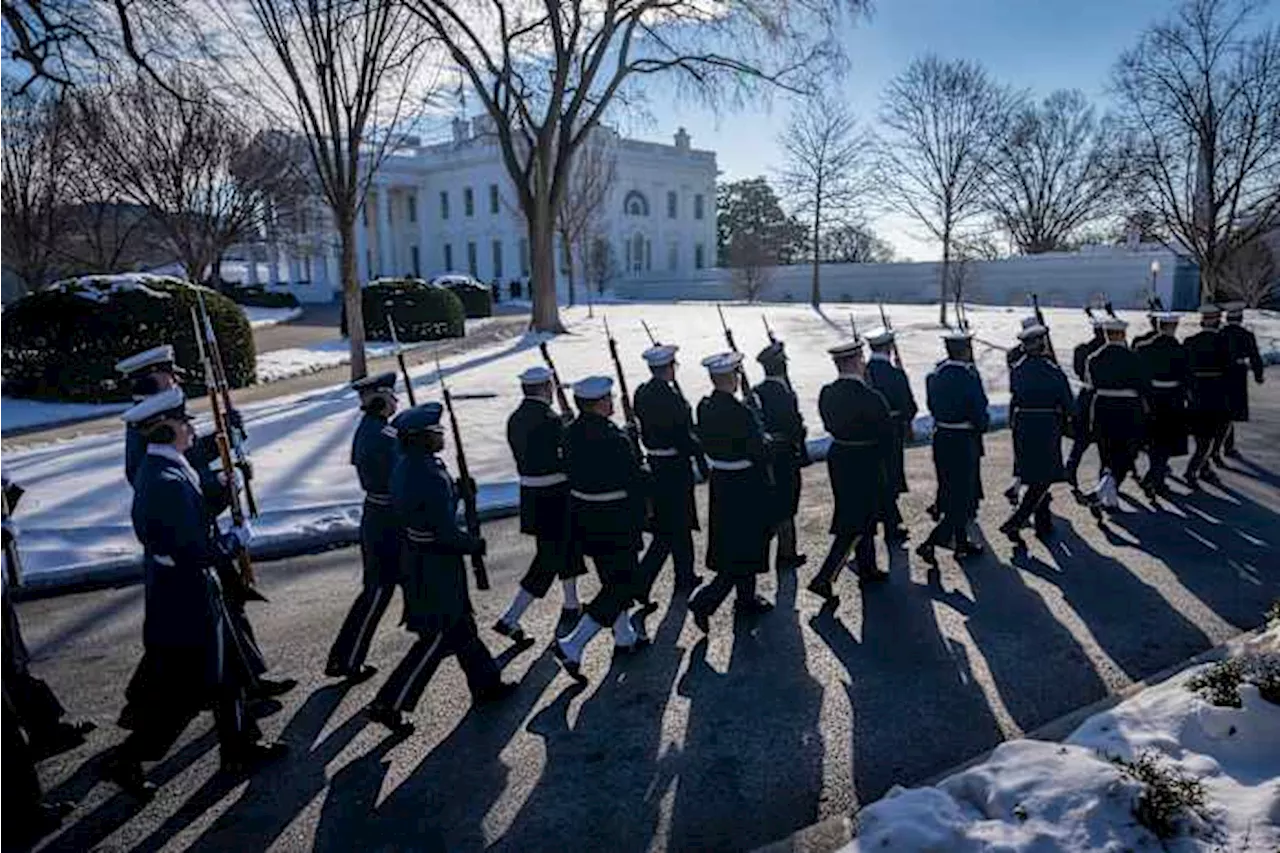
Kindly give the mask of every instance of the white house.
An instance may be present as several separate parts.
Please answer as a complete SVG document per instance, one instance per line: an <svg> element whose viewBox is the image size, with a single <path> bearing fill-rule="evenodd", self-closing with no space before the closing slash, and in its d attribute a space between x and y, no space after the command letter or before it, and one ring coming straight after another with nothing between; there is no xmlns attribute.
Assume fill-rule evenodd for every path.
<svg viewBox="0 0 1280 853"><path fill-rule="evenodd" d="M466 272L485 282L505 282L529 277L528 243L513 184L506 173L497 140L487 130L489 118L454 121L450 141L419 146L413 141L383 159L357 229L357 261L362 282L381 276L430 276L445 272ZM610 128L597 129L614 153L617 169L594 230L609 243L621 279L692 277L715 264L715 185L717 173L715 152L692 149L689 135L681 128L670 145L621 138ZM340 294L337 233L324 224L329 219L318 206L293 222L289 239L264 243L247 251L264 264L271 287L288 290L305 302L328 302ZM247 267L249 283L261 282L261 265L250 262Z"/></svg>

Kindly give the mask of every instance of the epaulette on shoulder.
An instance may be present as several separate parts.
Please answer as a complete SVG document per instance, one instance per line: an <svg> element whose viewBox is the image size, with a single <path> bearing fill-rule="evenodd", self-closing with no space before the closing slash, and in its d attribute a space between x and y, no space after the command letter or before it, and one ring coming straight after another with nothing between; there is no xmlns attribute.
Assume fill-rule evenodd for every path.
<svg viewBox="0 0 1280 853"><path fill-rule="evenodd" d="M398 438L398 432L394 427L388 424L381 428L381 434L393 439Z"/></svg>

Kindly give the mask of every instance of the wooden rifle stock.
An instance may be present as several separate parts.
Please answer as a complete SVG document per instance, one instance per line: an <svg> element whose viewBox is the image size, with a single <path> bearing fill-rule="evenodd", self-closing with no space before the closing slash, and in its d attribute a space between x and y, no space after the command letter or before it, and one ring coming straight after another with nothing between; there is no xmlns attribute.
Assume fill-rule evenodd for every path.
<svg viewBox="0 0 1280 853"><path fill-rule="evenodd" d="M893 328L887 316L883 303L881 301L878 305L881 318L882 324L886 330L891 331ZM902 369L903 365L902 359L897 345L895 336L891 343L893 355L896 366Z"/></svg>
<svg viewBox="0 0 1280 853"><path fill-rule="evenodd" d="M1038 294L1032 293L1031 295L1036 322L1041 326L1046 329L1046 346L1048 354L1056 364L1057 358L1047 323L1040 307L1038 299Z"/></svg>
<svg viewBox="0 0 1280 853"><path fill-rule="evenodd" d="M416 400L413 386L408 371L403 349L400 343L392 314L389 311L386 315L386 319L392 340L398 364L405 386L408 400L411 407L416 407Z"/></svg>
<svg viewBox="0 0 1280 853"><path fill-rule="evenodd" d="M634 412L626 380L624 369L620 359L616 340L612 335L606 316L603 320L606 333L608 347L615 369L627 435L632 445L632 449L637 461L641 461L644 457L640 441L638 421Z"/></svg>
<svg viewBox="0 0 1280 853"><path fill-rule="evenodd" d="M216 384L223 403L224 417L228 417L233 407L230 395L230 387L220 349L202 294L197 290L197 296L202 316ZM244 448L244 431L234 427L227 421L227 434L235 465L244 474L243 492L250 519L257 519L259 514L249 475L249 465Z"/></svg>
<svg viewBox="0 0 1280 853"><path fill-rule="evenodd" d="M744 367L739 365L737 372L739 377L739 385L744 403L759 415L761 413L760 404L751 386ZM736 353L740 352L737 345L732 331L725 320L721 306L717 304L717 310L727 344L732 352Z"/></svg>
<svg viewBox="0 0 1280 853"><path fill-rule="evenodd" d="M478 538L480 534L480 524L478 514L476 485L470 475L458 419L456 414L452 395L444 379L437 352L436 357L437 372L445 405L451 422L451 431L454 445L459 484L464 506L464 519L468 533L472 536ZM483 554L471 554L470 558L477 589L484 591L490 589L490 584Z"/></svg>
<svg viewBox="0 0 1280 853"><path fill-rule="evenodd" d="M567 418L573 417L573 410L564 389L549 351L548 344L544 341L539 343L540 352L546 364L552 375L552 380L561 414Z"/></svg>

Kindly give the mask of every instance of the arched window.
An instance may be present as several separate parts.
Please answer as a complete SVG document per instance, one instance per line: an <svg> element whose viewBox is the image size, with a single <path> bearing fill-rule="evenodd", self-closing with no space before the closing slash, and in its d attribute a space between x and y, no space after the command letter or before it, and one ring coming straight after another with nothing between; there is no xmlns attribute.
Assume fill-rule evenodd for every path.
<svg viewBox="0 0 1280 853"><path fill-rule="evenodd" d="M638 216L645 217L649 216L649 205L645 196L638 191L634 190L628 192L624 199L624 211L627 216Z"/></svg>

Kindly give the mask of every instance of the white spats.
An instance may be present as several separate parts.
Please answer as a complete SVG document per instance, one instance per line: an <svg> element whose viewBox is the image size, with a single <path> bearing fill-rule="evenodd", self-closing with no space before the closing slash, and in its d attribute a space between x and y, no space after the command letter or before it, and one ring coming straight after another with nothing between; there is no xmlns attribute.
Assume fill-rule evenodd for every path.
<svg viewBox="0 0 1280 853"><path fill-rule="evenodd" d="M584 615L569 635L563 639L558 641L567 658L574 663L580 662L584 650L587 644L602 630L602 626L589 615Z"/></svg>
<svg viewBox="0 0 1280 853"><path fill-rule="evenodd" d="M507 610L501 618L501 621L511 628L519 627L520 619L535 599L533 595L523 588L519 586L516 596Z"/></svg>
<svg viewBox="0 0 1280 853"><path fill-rule="evenodd" d="M628 612L624 610L615 620L612 630L616 647L630 648L636 644L637 635Z"/></svg>

